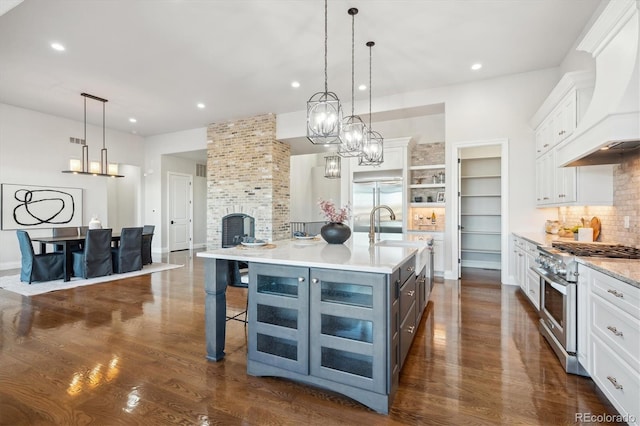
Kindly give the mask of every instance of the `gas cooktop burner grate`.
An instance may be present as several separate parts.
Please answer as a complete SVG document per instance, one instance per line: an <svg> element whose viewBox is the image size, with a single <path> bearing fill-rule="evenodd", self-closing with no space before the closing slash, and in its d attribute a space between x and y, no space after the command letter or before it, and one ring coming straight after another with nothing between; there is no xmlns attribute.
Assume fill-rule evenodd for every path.
<svg viewBox="0 0 640 426"><path fill-rule="evenodd" d="M579 243L557 242L553 242L552 246L557 249L575 256L588 257L620 258L625 259L640 259L640 249L621 245L599 244Z"/></svg>

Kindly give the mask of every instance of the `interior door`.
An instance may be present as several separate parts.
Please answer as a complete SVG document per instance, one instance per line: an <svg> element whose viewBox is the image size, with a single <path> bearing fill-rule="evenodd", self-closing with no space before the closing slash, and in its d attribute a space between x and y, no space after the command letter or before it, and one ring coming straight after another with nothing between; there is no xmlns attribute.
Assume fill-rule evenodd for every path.
<svg viewBox="0 0 640 426"><path fill-rule="evenodd" d="M192 175L169 173L168 177L169 191L169 250L174 251L190 249L191 236L192 210Z"/></svg>

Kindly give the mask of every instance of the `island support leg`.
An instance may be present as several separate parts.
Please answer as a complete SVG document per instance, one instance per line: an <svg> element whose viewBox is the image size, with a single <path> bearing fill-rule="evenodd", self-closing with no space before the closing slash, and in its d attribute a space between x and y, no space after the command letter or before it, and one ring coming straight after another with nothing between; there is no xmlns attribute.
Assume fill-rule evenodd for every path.
<svg viewBox="0 0 640 426"><path fill-rule="evenodd" d="M229 262L225 260L213 259L208 259L205 263L205 328L207 359L214 361L219 361L223 359L224 355L226 320L226 291L229 267Z"/></svg>

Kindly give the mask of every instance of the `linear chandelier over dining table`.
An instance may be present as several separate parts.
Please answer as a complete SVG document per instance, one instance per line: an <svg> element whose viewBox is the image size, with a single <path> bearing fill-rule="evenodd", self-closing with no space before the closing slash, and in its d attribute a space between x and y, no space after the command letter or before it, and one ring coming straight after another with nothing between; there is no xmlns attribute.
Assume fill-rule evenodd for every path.
<svg viewBox="0 0 640 426"><path fill-rule="evenodd" d="M69 170L63 170L62 173L67 173L118 178L125 176L118 174L118 168L117 164L109 164L106 143L106 132L105 105L108 100L97 96L86 93L80 93L84 98L84 137L82 141L82 160L71 158L69 166ZM89 162L87 139L87 98L102 102L102 145L100 163L94 162Z"/></svg>

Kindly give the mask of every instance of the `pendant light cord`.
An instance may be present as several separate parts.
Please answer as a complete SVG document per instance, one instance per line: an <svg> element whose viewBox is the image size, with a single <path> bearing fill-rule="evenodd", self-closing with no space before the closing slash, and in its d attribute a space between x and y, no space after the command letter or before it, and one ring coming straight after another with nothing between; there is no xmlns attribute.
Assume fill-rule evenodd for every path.
<svg viewBox="0 0 640 426"><path fill-rule="evenodd" d="M367 44L369 48L369 131L373 130L371 126L372 118L371 106L372 102L372 51L371 49L373 45L373 42L368 42Z"/></svg>
<svg viewBox="0 0 640 426"><path fill-rule="evenodd" d="M103 101L103 149L105 149L105 139L106 135L105 124L105 104Z"/></svg>
<svg viewBox="0 0 640 426"><path fill-rule="evenodd" d="M352 76L352 113L351 115L353 118L354 114L355 93L354 86L354 74L355 52L354 54L355 48L354 40L355 36L355 30L354 32L355 23L355 14L356 13L352 14L352 73L351 78Z"/></svg>
<svg viewBox="0 0 640 426"><path fill-rule="evenodd" d="M87 123L86 114L86 97L84 97L84 143L86 146L86 121Z"/></svg>
<svg viewBox="0 0 640 426"><path fill-rule="evenodd" d="M327 64L328 40L327 11L327 0L325 0L325 17L324 28L325 32L324 47L325 48L324 53L324 64L325 84L325 93L329 92L328 91L328 81Z"/></svg>

